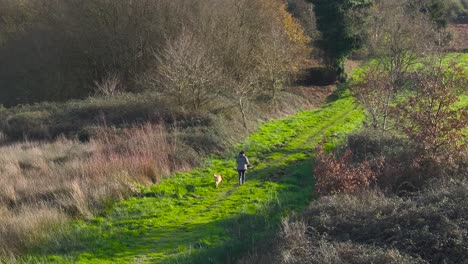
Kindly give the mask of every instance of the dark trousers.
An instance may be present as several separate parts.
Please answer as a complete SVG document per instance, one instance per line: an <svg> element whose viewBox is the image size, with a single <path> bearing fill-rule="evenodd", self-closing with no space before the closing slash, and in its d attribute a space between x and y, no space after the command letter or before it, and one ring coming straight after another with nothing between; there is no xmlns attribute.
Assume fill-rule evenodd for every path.
<svg viewBox="0 0 468 264"><path fill-rule="evenodd" d="M239 184L241 184L245 183L245 174L246 170L238 170L239 178Z"/></svg>

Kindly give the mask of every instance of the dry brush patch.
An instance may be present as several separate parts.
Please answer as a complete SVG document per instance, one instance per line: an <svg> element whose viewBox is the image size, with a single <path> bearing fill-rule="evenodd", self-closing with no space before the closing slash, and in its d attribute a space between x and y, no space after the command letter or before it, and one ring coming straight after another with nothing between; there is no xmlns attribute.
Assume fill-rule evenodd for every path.
<svg viewBox="0 0 468 264"><path fill-rule="evenodd" d="M281 229L276 238L271 244L269 250L262 249L243 258L237 263L254 263L265 264L269 263L294 264L302 263L315 264L353 264L376 263L403 264L409 264L424 263L420 258L411 256L395 249L378 247L371 245L361 244L350 241L337 241L332 238L325 236L313 236L311 233L312 227L308 225L306 218L300 217L291 217L293 218L283 220Z"/></svg>
<svg viewBox="0 0 468 264"><path fill-rule="evenodd" d="M367 192L354 196L341 195L325 197L313 203L303 217L307 220L311 236L325 236L330 240L338 242L351 241L356 244L371 245L388 249L396 249L402 253L421 258L432 263L460 263L467 258L466 248L468 241L466 230L467 207L461 201L465 200L468 192L466 182L458 181L446 186L436 186L436 190L432 188L410 198L401 198L393 196L387 196L374 192Z"/></svg>
<svg viewBox="0 0 468 264"><path fill-rule="evenodd" d="M115 201L139 192L138 185L158 182L165 175L169 175L171 171L184 169L190 165L175 162L176 145L170 140L164 126L148 124L124 130L102 128L98 137L85 144L70 140L63 139L52 143L28 142L15 144L3 147L0 156L0 202L2 213L0 219L0 254L17 253L37 246L50 236L50 231L62 226L68 219L78 217L90 217Z"/></svg>
<svg viewBox="0 0 468 264"><path fill-rule="evenodd" d="M380 174L380 170L383 165L383 158L374 159L372 163L366 160L362 162L358 163L353 162L353 153L348 149L339 157L337 157L333 154L325 154L322 149L317 153L314 171L314 175L316 178L316 183L315 187L316 191L319 195L325 195L341 193L354 193L369 188L370 185L375 182Z"/></svg>
<svg viewBox="0 0 468 264"><path fill-rule="evenodd" d="M468 256L468 242L467 223L468 211L464 202L468 195L467 182L454 180L450 183L429 188L414 196L405 198L390 196L374 191L365 191L356 195L345 195L341 194L323 197L312 203L305 213L285 220L276 240L267 247L243 259L240 263L404 263L464 263Z"/></svg>

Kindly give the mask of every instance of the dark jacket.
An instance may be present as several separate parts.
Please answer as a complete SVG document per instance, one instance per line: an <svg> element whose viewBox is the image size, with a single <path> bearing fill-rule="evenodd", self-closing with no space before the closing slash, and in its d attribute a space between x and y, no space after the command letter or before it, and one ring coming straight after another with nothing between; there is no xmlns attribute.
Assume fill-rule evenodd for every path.
<svg viewBox="0 0 468 264"><path fill-rule="evenodd" d="M244 155L238 155L236 159L237 165L237 170L247 170L247 165L249 165L250 164L248 158Z"/></svg>

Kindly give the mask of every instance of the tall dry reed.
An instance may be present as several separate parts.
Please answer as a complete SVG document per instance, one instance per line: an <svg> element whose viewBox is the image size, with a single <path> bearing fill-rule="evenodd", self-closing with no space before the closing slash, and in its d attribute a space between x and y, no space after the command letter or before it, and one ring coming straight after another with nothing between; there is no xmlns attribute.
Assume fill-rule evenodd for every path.
<svg viewBox="0 0 468 264"><path fill-rule="evenodd" d="M0 255L17 254L35 247L50 237L46 236L72 218L88 218L112 202L131 196L139 191L138 185L156 183L172 171L182 169L175 161L176 146L169 138L166 129L161 125L147 124L126 129L118 129L106 127L100 128L98 136L87 143L64 139L60 139L52 143L40 142L26 142L0 147Z"/></svg>

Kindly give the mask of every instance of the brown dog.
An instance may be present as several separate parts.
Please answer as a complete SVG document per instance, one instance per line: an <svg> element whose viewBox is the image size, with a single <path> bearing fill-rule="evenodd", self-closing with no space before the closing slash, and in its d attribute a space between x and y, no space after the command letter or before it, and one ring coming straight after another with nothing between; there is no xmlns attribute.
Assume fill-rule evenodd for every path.
<svg viewBox="0 0 468 264"><path fill-rule="evenodd" d="M220 184L222 180L222 176L219 174L214 174L215 184L216 184L216 188L218 188L219 183Z"/></svg>

